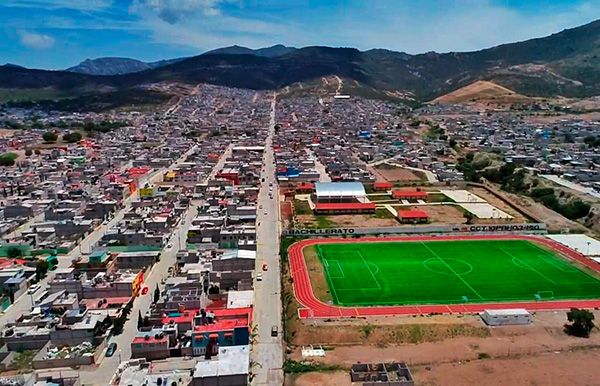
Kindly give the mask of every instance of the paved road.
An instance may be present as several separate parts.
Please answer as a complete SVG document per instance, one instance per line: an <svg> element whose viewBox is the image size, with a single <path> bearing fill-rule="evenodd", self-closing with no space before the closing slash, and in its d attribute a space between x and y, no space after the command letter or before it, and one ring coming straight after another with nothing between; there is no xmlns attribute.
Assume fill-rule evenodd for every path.
<svg viewBox="0 0 600 386"><path fill-rule="evenodd" d="M573 182L567 180L559 176L555 175L542 175L540 176L562 186L591 196L596 199L600 198L600 192L590 187L586 187L580 184Z"/></svg>
<svg viewBox="0 0 600 386"><path fill-rule="evenodd" d="M123 333L110 339L109 343L117 343L117 352L111 357L105 357L101 359L100 365L96 368L80 371L80 378L83 385L108 385L111 378L114 374L120 362L130 359L131 353L130 344L137 333L137 323L139 312L144 315L149 308L153 301L153 294L157 284L162 288L161 281L168 276L168 268L176 264L176 254L178 250L178 240L185 242L187 232L191 226L192 220L196 217L198 208L197 203L193 203L188 209L177 226L169 239L169 245L173 246L162 250L160 261L153 266L149 274L145 277L144 285L150 289L146 295L140 295L134 302L130 316L124 326Z"/></svg>
<svg viewBox="0 0 600 386"><path fill-rule="evenodd" d="M315 167L316 170L319 174L319 182L331 182L332 180L330 176L328 174L325 167L320 161L316 154L311 150L307 149L307 153L314 159Z"/></svg>
<svg viewBox="0 0 600 386"><path fill-rule="evenodd" d="M283 385L283 348L281 314L281 292L279 250L279 238L280 230L278 197L275 176L275 170L272 146L272 139L274 134L276 101L274 96L271 108L271 117L264 158L265 170L262 175L265 179L261 186L258 199L259 206L257 236L257 253L256 272L263 273L263 280L255 282L254 309L253 321L257 333L250 358L254 364L252 370L255 375L252 385ZM278 327L279 333L277 337L271 337L271 329L274 325ZM273 199L269 198L269 183L273 184ZM263 272L262 267L263 262L267 263L269 271Z"/></svg>

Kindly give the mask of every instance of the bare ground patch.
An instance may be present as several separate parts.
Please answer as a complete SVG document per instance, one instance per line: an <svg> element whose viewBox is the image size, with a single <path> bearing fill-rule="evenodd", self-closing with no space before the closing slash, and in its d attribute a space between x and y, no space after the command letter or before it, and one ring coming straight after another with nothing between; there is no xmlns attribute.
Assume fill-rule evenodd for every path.
<svg viewBox="0 0 600 386"><path fill-rule="evenodd" d="M395 218L386 216L379 214L350 214L346 215L321 215L317 216L313 215L298 215L297 218L298 222L304 227L317 227L321 228L332 227L351 227L355 228L364 227L377 227L398 226L398 222Z"/></svg>
<svg viewBox="0 0 600 386"><path fill-rule="evenodd" d="M462 209L455 205L449 204L445 204L441 205L427 205L394 207L395 209L408 210L424 210L430 217L430 222L426 225L455 224L460 224L466 221L464 217Z"/></svg>
<svg viewBox="0 0 600 386"><path fill-rule="evenodd" d="M567 384L573 386L588 386L597 385L600 378L600 367L598 363L600 359L600 349L592 349L586 351L547 353L540 354L535 356L503 359L489 359L448 363L432 366L426 366L413 367L411 370L416 381L421 385L427 386L442 385L454 385L457 380L463 385L475 385L483 382L487 385L494 386L514 385L519 386L562 386Z"/></svg>
<svg viewBox="0 0 600 386"><path fill-rule="evenodd" d="M286 374L285 385L290 386L313 386L317 385L340 386L346 386L351 385L349 372L345 371L337 371L333 372L313 372L302 374Z"/></svg>
<svg viewBox="0 0 600 386"><path fill-rule="evenodd" d="M386 164L382 164L377 166L368 168L378 177L378 180L393 182L416 181L420 181L423 179L421 177L411 170Z"/></svg>
<svg viewBox="0 0 600 386"><path fill-rule="evenodd" d="M374 346L379 348L396 345L429 342L437 342L456 337L484 337L489 336L489 330L485 327L466 324L403 324L379 325L367 323L363 324L309 324L304 325L297 333L293 344L297 345L320 344L326 346Z"/></svg>

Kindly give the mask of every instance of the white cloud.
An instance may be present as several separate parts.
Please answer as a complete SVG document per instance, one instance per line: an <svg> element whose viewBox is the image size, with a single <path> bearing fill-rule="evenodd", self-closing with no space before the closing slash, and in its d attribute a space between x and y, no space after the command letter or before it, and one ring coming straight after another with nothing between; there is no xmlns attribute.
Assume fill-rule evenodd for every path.
<svg viewBox="0 0 600 386"><path fill-rule="evenodd" d="M280 43L297 46L314 45L347 46L368 49L378 47L413 53L420 53L434 50L439 52L476 50L500 44L543 36L592 21L600 16L600 1L580 2L575 6L559 10L530 12L491 0L445 0L443 7L438 0L402 1L374 1L366 3L361 0L349 0L343 5L310 6L310 2L300 5L292 1L264 0L260 2L227 0L134 0L128 11L138 17L137 30L147 30L154 42L167 45L177 45L199 50L203 50L235 44L257 47ZM239 7L222 7L235 2Z"/></svg>
<svg viewBox="0 0 600 386"><path fill-rule="evenodd" d="M182 19L196 15L213 16L217 16L221 14L219 6L227 0L134 0L132 4L129 8L130 12L137 14L144 14L150 12L154 13L161 19L170 24L174 24Z"/></svg>
<svg viewBox="0 0 600 386"><path fill-rule="evenodd" d="M50 48L54 45L55 41L53 37L43 34L36 33L27 31L18 31L20 43L24 46L35 49L46 49Z"/></svg>
<svg viewBox="0 0 600 386"><path fill-rule="evenodd" d="M448 0L447 7L436 7L433 1L424 1L420 3L406 2L391 3L375 2L365 9L362 17L350 16L337 23L335 28L328 34L322 33L323 38L328 40L327 44L348 44L363 49L378 47L413 53L421 53L429 51L447 52L476 50L501 44L541 37L590 22L600 17L600 2L588 2L562 10L547 11L542 8L533 13L501 5L490 0ZM328 25L322 21L320 25Z"/></svg>

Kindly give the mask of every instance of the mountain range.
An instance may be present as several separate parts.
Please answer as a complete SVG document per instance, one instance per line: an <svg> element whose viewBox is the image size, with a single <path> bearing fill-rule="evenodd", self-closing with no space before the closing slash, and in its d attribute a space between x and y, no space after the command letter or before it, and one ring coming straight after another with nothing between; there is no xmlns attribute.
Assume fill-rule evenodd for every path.
<svg viewBox="0 0 600 386"><path fill-rule="evenodd" d="M144 62L136 59L116 57L101 57L103 58L87 59L75 66L69 68L64 71L93 75L119 75L142 71L160 67L174 63L186 59L184 58L180 58L150 62Z"/></svg>
<svg viewBox="0 0 600 386"><path fill-rule="evenodd" d="M119 75L143 71L156 68L161 67L187 59L188 58L177 58L157 61L155 62L144 62L136 59L117 57L103 57L94 59L87 59L75 66L66 69L66 71L91 75ZM252 49L236 45L227 47L220 48L204 53L203 55L221 54L240 55L253 55L267 57L275 57L297 50L293 47L288 47L280 44L269 47L257 49Z"/></svg>
<svg viewBox="0 0 600 386"><path fill-rule="evenodd" d="M135 63L130 67L134 71L119 75L91 75L103 70L101 62L91 61L93 70L65 71L50 71L20 68L16 66L0 66L0 88L48 88L60 90L62 94L86 95L90 93L117 92L130 94L141 86L159 82L179 82L189 84L205 83L253 89L279 89L300 82L307 82L327 76L337 75L356 90L360 87L387 95L398 95L417 101L427 101L477 81L489 81L526 96L551 96L582 97L600 94L600 19L591 23L541 38L503 45L472 52L428 53L414 55L382 49L363 51L351 48L314 47L296 48L279 45L257 50L236 46L219 49L196 56L153 65L146 63L150 68ZM121 71L129 70L128 66L123 65Z"/></svg>

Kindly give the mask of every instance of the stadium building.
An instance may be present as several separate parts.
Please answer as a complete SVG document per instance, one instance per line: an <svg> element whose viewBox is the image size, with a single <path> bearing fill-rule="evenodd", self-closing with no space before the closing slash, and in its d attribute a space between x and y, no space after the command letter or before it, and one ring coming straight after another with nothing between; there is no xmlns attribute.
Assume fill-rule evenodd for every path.
<svg viewBox="0 0 600 386"><path fill-rule="evenodd" d="M314 205L314 212L317 214L345 214L368 213L375 213L376 205L368 200L363 184L359 182L335 182L329 183L319 182L315 184L315 193L311 198Z"/></svg>

